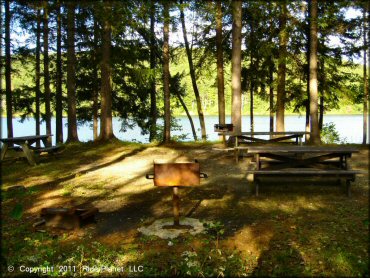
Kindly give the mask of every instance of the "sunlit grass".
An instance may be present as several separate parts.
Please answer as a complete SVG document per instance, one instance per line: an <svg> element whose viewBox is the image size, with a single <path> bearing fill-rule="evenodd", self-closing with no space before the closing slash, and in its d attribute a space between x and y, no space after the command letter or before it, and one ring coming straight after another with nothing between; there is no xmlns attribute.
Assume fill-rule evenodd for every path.
<svg viewBox="0 0 370 278"><path fill-rule="evenodd" d="M77 265L86 264L108 265L117 264L143 264L146 268L145 275L170 275L191 273L196 276L218 275L305 276L368 276L368 191L367 176L359 176L353 186L353 196L350 200L337 186L314 186L274 185L263 186L259 197L254 196L245 176L246 159L236 165L232 157L219 156L211 151L212 145L197 143L176 144L165 146L129 144L115 141L109 144L72 144L55 157L42 157L40 165L30 167L25 160L18 160L14 163L6 162L2 168L3 184L2 234L4 241L2 252L10 264L55 264L68 263ZM168 162L188 160L199 158L202 168L210 177L202 181L199 187L180 189L181 215L185 214L197 206L191 217L221 222L226 232L221 236L218 249L213 235L183 236L173 241L171 247L168 241L156 238L144 237L137 232L136 227L149 224L156 219L172 215L172 188L155 188L152 180L145 180L145 174L152 171L153 161L159 160ZM89 202L100 209L100 218L97 223L75 232L34 232L31 227L41 208L49 206L66 206ZM367 169L367 149L356 156L351 161L354 168ZM18 203L24 207L24 214L20 220L12 219L9 214ZM26 186L27 191L15 193L5 192L8 187L17 184ZM109 218L113 219L110 224L105 222ZM36 254L31 253L36 249L41 251Z"/></svg>

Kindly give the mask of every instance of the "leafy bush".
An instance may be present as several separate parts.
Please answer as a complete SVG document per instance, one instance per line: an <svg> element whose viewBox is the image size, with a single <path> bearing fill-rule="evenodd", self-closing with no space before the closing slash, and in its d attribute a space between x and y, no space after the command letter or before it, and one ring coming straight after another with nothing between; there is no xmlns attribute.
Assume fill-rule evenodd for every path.
<svg viewBox="0 0 370 278"><path fill-rule="evenodd" d="M329 122L329 123L323 125L321 132L321 139L324 144L333 144L346 143L346 139L344 138L340 138L339 134L334 123L333 122Z"/></svg>

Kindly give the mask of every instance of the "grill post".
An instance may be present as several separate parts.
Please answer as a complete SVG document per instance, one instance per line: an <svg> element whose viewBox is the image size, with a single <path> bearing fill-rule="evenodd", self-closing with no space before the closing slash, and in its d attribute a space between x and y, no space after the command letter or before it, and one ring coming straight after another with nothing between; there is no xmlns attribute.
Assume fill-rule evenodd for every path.
<svg viewBox="0 0 370 278"><path fill-rule="evenodd" d="M178 226L180 225L179 220L179 204L178 187L176 186L174 187L173 188L173 203L174 221L174 226Z"/></svg>

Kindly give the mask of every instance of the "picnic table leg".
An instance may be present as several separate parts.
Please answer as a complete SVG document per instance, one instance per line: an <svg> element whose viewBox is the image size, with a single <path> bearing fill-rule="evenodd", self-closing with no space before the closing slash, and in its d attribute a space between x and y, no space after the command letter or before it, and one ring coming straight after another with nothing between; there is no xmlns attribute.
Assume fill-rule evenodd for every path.
<svg viewBox="0 0 370 278"><path fill-rule="evenodd" d="M0 160L2 161L4 159L6 151L7 151L8 147L8 143L3 143L3 145L1 149L1 158Z"/></svg>
<svg viewBox="0 0 370 278"><path fill-rule="evenodd" d="M346 184L347 196L350 197L351 197L351 193L350 184L351 181L348 179L346 180Z"/></svg>
<svg viewBox="0 0 370 278"><path fill-rule="evenodd" d="M48 141L48 138L42 138L42 141L44 145L44 147L48 147L50 145Z"/></svg>
<svg viewBox="0 0 370 278"><path fill-rule="evenodd" d="M27 141L26 143L21 144L22 149L30 165L32 165L32 166L36 165L35 159L33 154L29 148L28 145Z"/></svg>
<svg viewBox="0 0 370 278"><path fill-rule="evenodd" d="M254 177L255 192L255 196L257 196L258 198L259 192L259 183L258 179Z"/></svg>

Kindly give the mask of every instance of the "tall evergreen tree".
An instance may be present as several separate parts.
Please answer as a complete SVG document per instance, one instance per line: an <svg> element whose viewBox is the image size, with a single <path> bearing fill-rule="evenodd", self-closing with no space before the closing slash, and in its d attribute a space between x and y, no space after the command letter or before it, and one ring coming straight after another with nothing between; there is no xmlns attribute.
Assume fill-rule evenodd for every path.
<svg viewBox="0 0 370 278"><path fill-rule="evenodd" d="M279 37L279 53L278 70L278 74L277 76L278 80L276 108L276 131L280 132L281 131L285 131L285 126L284 122L286 91L285 87L286 75L286 68L287 46L288 36L286 23L287 19L287 4L286 0L281 2L281 11L279 19L279 30L280 28Z"/></svg>
<svg viewBox="0 0 370 278"><path fill-rule="evenodd" d="M2 42L3 40L2 35L0 35L0 92L2 92L2 84L3 72L2 47ZM0 1L0 34L4 34L3 33L3 11L2 9L3 5L3 1L1 0ZM3 109L2 105L0 105L0 111L1 115L3 113ZM0 98L1 103L2 103L2 95Z"/></svg>
<svg viewBox="0 0 370 278"><path fill-rule="evenodd" d="M206 140L206 130L204 116L200 97L199 90L197 84L195 73L195 70L191 51L187 37L187 34L185 22L185 18L183 6L183 0L180 0L180 17L182 28L186 52L189 66L192 85L196 100L197 108L201 130L202 138L202 140Z"/></svg>
<svg viewBox="0 0 370 278"><path fill-rule="evenodd" d="M150 89L150 116L151 120L150 129L149 141L153 141L156 137L157 127L157 117L158 111L157 113L156 90L156 82L155 75L153 72L153 76L151 80ZM150 69L155 73L156 65L156 52L155 54L156 49L155 28L155 1L151 0L150 3Z"/></svg>
<svg viewBox="0 0 370 278"><path fill-rule="evenodd" d="M49 24L48 26L49 20L48 1L44 1L43 4L43 52L44 74L43 72L44 79L44 83L45 105L45 111L46 133L48 134L52 134L51 127L51 118L50 95L50 84L49 61ZM51 137L48 137L48 144L51 145Z"/></svg>
<svg viewBox="0 0 370 278"><path fill-rule="evenodd" d="M163 140L165 144L170 142L170 123L171 119L170 102L170 82L169 59L169 25L170 21L169 14L169 3L166 1L164 1L163 6L163 16L164 20L163 33L163 77L164 99L164 136Z"/></svg>
<svg viewBox="0 0 370 278"><path fill-rule="evenodd" d="M75 3L69 1L67 4L67 88L68 110L68 133L67 142L74 142L78 141L77 127L76 104L76 94L75 96L76 88L76 79L75 74L76 66L75 43Z"/></svg>
<svg viewBox="0 0 370 278"><path fill-rule="evenodd" d="M233 17L232 40L232 60L231 58L232 66L232 106L231 110L232 122L234 126L234 131L240 133L242 124L241 111L241 47L242 11L242 0L236 0L232 1Z"/></svg>
<svg viewBox="0 0 370 278"><path fill-rule="evenodd" d="M104 12L103 18L102 43L101 56L102 54L101 66L101 78L102 82L101 87L101 112L100 129L99 140L105 141L114 138L112 122L112 104L111 69L111 39L112 34L111 19L112 7L110 1L104 1L104 6L103 10Z"/></svg>
<svg viewBox="0 0 370 278"><path fill-rule="evenodd" d="M5 0L5 74L6 96L6 112L7 118L7 137L13 137L13 127L12 123L13 115L13 99L12 95L11 72L11 49L10 26L11 19L10 6L10 0Z"/></svg>
<svg viewBox="0 0 370 278"><path fill-rule="evenodd" d="M364 44L363 55L363 73L364 89L363 110L363 138L362 143L365 144L367 143L368 121L368 106L369 90L369 86L367 72L367 58L368 42L367 37L368 33L367 28L369 28L367 20L367 11L366 11L369 6L369 4L365 5L367 6L364 5L363 12L363 40Z"/></svg>
<svg viewBox="0 0 370 278"><path fill-rule="evenodd" d="M94 4L93 9L94 10L93 15L93 30L94 42L92 51L94 52L94 56L93 77L95 81L93 84L93 139L95 142L98 138L98 115L99 107L98 109L99 103L99 96L98 75L98 67L99 61L98 61L100 45L99 47L99 32L100 34L96 12L97 6L98 5Z"/></svg>
<svg viewBox="0 0 370 278"><path fill-rule="evenodd" d="M57 5L57 45L56 53L57 51L56 64L56 120L56 143L63 143L63 121L62 116L63 111L62 98L62 51L61 47L62 35L62 30L61 9L61 5L59 0L58 0Z"/></svg>
<svg viewBox="0 0 370 278"><path fill-rule="evenodd" d="M311 7L310 30L310 58L309 63L310 75L309 79L310 97L310 117L311 127L310 144L320 144L320 136L318 120L318 82L317 73L318 69L317 60L318 31L318 26L317 22L318 18L317 16L318 12L318 4L317 0L311 0Z"/></svg>
<svg viewBox="0 0 370 278"><path fill-rule="evenodd" d="M36 38L35 59L35 123L36 135L40 135L40 104L41 88L40 84L41 78L41 74L40 67L41 61L40 57L41 49L41 11L39 7L37 7L37 14L36 19L37 17ZM40 141L37 141L37 147L40 147Z"/></svg>
<svg viewBox="0 0 370 278"><path fill-rule="evenodd" d="M225 124L225 109L224 76L223 56L222 37L222 5L221 0L217 0L216 3L216 40L217 62L217 80L218 102L218 106L219 124ZM223 141L225 140L225 136L223 136Z"/></svg>

